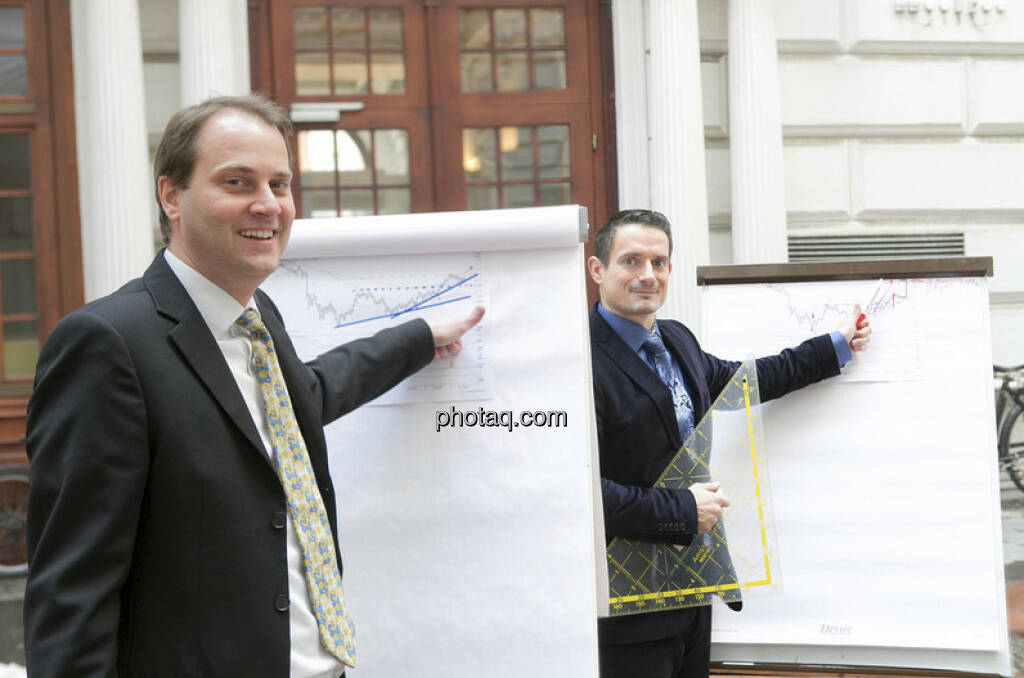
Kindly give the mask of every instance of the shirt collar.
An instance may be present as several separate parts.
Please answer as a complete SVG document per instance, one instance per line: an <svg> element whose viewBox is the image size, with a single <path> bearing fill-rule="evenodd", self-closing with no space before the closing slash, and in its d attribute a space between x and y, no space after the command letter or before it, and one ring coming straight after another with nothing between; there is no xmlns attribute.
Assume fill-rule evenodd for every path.
<svg viewBox="0 0 1024 678"><path fill-rule="evenodd" d="M620 338L634 351L639 353L646 338L653 333L660 336L657 322L653 324L653 329L649 331L645 327L611 312L598 302L597 309L602 318L606 321Z"/></svg>
<svg viewBox="0 0 1024 678"><path fill-rule="evenodd" d="M244 307L228 293L165 248L164 255L166 261L193 301L214 337L219 338L227 334L246 308L257 309L252 297Z"/></svg>

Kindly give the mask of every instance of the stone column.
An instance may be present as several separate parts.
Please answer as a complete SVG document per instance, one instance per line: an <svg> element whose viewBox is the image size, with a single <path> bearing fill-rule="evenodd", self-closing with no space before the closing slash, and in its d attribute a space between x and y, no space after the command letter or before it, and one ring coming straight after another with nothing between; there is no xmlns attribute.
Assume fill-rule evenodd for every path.
<svg viewBox="0 0 1024 678"><path fill-rule="evenodd" d="M731 196L733 263L787 262L787 234L778 77L778 60L772 0L728 0L728 55L730 134Z"/></svg>
<svg viewBox="0 0 1024 678"><path fill-rule="evenodd" d="M103 296L143 273L154 253L154 190L149 167L143 93L142 62L137 0L72 0L71 8L78 172L80 198L84 292L87 301Z"/></svg>
<svg viewBox="0 0 1024 678"><path fill-rule="evenodd" d="M182 106L189 106L212 96L247 94L250 90L247 0L179 0L179 32Z"/></svg>
<svg viewBox="0 0 1024 678"><path fill-rule="evenodd" d="M646 75L646 0L613 0L612 8L618 177L620 209L645 208L651 204L649 175L647 112L648 105Z"/></svg>
<svg viewBox="0 0 1024 678"><path fill-rule="evenodd" d="M667 301L658 316L682 320L699 335L700 319L698 290L695 279L695 267L709 262L709 241L698 22L696 0L649 0L647 29L649 53L647 77L651 207L665 214L673 225L674 252L672 257L673 269Z"/></svg>

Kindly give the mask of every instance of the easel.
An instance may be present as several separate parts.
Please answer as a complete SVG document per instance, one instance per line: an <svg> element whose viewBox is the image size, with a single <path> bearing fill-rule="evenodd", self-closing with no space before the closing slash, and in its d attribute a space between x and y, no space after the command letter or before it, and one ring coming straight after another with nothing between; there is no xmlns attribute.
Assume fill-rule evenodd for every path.
<svg viewBox="0 0 1024 678"><path fill-rule="evenodd" d="M915 667L910 657L925 657L930 651L882 647L830 645L813 646L818 656L813 663L788 663L776 645L762 652L752 650L750 658L729 656L730 662L713 662L712 675L735 678L761 676L780 677L823 676L853 678L876 676L992 676L1004 671L999 667L1010 662L1008 643L998 652L983 651L971 654L971 650L949 650L951 670L942 669L940 660L932 659L933 666L926 668ZM698 267L697 282L707 291L719 286L800 283L820 284L824 294L832 283L886 279L925 281L932 279L983 278L992 276L992 259L988 257L860 261L815 263L715 266ZM989 346L980 346L977 354L969 357L986 371L991 359ZM973 664L987 668L983 671L965 670L964 665ZM987 302L984 309L979 309L987 333ZM784 433L781 440L768 439L776 447L787 443ZM971 535L984 545L988 533ZM993 614L1006 620L1005 607L1001 610L993 609ZM931 652L936 657L943 657L947 649L939 648ZM713 295L705 294L705 307L713 303ZM709 342L705 349L716 353L714 342ZM878 384L877 390L884 395L886 384ZM814 654L801 651L793 651L792 656ZM819 661L820 657L836 657L836 661ZM972 425L984 431L980 421L972 421ZM941 341L943 337L928 337L932 341ZM983 436L979 436L978 445L984 446ZM912 389L913 385L902 384L903 389ZM997 577L1003 577L1000 562ZM962 397L956 391L948 397ZM847 661L851 655L857 657L857 661ZM1001 597L995 607L1005 604ZM863 384L862 389L872 388Z"/></svg>

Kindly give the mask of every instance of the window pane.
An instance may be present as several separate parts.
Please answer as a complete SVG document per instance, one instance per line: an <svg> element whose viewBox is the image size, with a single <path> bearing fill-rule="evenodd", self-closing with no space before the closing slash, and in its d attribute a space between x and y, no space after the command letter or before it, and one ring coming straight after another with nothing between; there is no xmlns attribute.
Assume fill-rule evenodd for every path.
<svg viewBox="0 0 1024 678"><path fill-rule="evenodd" d="M334 145L334 133L328 130L299 131L297 137L299 157L300 180L303 188L326 187L334 187L335 154Z"/></svg>
<svg viewBox="0 0 1024 678"><path fill-rule="evenodd" d="M20 252L33 251L33 237L31 207L31 199L27 197L14 197L12 198L0 198L0 251L9 252Z"/></svg>
<svg viewBox="0 0 1024 678"><path fill-rule="evenodd" d="M506 185L503 187L504 197L504 207L509 208L534 206L535 202L534 197L534 184L527 184L525 185Z"/></svg>
<svg viewBox="0 0 1024 678"><path fill-rule="evenodd" d="M547 9L535 8L530 10L531 26L531 42L534 47L553 46L561 46L565 45L564 14L563 9Z"/></svg>
<svg viewBox="0 0 1024 678"><path fill-rule="evenodd" d="M376 180L378 184L410 184L408 134L406 130L400 129L393 130L378 130L374 132L375 142Z"/></svg>
<svg viewBox="0 0 1024 678"><path fill-rule="evenodd" d="M569 129L567 125L538 126L538 137L539 175L544 178L555 177L570 177Z"/></svg>
<svg viewBox="0 0 1024 678"><path fill-rule="evenodd" d="M400 9L391 8L387 9L370 9L370 45L372 50L388 49L401 50L403 46L402 33L402 13Z"/></svg>
<svg viewBox="0 0 1024 678"><path fill-rule="evenodd" d="M491 55L486 53L461 54L461 91L467 92L493 91L493 85L491 67Z"/></svg>
<svg viewBox="0 0 1024 678"><path fill-rule="evenodd" d="M499 129L499 142L502 153L501 157L502 175L505 180L530 179L534 178L532 148L530 127L517 127L507 126Z"/></svg>
<svg viewBox="0 0 1024 678"><path fill-rule="evenodd" d="M333 217L338 216L335 203L335 195L333 190L303 190L302 195L302 217L311 218Z"/></svg>
<svg viewBox="0 0 1024 678"><path fill-rule="evenodd" d="M465 128L463 132L463 165L467 180L472 182L492 180L496 179L496 160L495 137L494 128Z"/></svg>
<svg viewBox="0 0 1024 678"><path fill-rule="evenodd" d="M23 7L0 7L0 49L10 49L17 50L25 48L25 28Z"/></svg>
<svg viewBox="0 0 1024 678"><path fill-rule="evenodd" d="M333 46L334 50L343 49L366 50L366 33L365 18L363 10L350 8L334 8L332 12L332 34Z"/></svg>
<svg viewBox="0 0 1024 678"><path fill-rule="evenodd" d="M296 94L305 95L330 94L329 68L326 53L304 53L296 55Z"/></svg>
<svg viewBox="0 0 1024 678"><path fill-rule="evenodd" d="M295 46L296 51L307 50L325 50L327 46L327 17L325 8L296 8L294 12L294 24Z"/></svg>
<svg viewBox="0 0 1024 678"><path fill-rule="evenodd" d="M497 47L527 47L526 32L526 14L524 10L518 9L499 9L494 11L495 33L495 42Z"/></svg>
<svg viewBox="0 0 1024 678"><path fill-rule="evenodd" d="M372 144L369 130L338 130L336 134L337 148L337 162L340 184L344 186L371 186L373 182L371 171Z"/></svg>
<svg viewBox="0 0 1024 678"><path fill-rule="evenodd" d="M341 197L340 216L365 216L374 214L373 198L373 194L372 190L366 189L349 189L341 191Z"/></svg>
<svg viewBox="0 0 1024 678"><path fill-rule="evenodd" d="M560 183L540 184L540 205L559 205L572 203L571 194L571 187L569 182L558 182Z"/></svg>
<svg viewBox="0 0 1024 678"><path fill-rule="evenodd" d="M0 263L0 286L2 286L2 312L6 315L18 313L36 313L36 307L35 262L29 258L24 260L7 260Z"/></svg>
<svg viewBox="0 0 1024 678"><path fill-rule="evenodd" d="M529 80L527 56L527 52L507 52L497 54L497 75L499 91L523 91L529 89Z"/></svg>
<svg viewBox="0 0 1024 678"><path fill-rule="evenodd" d="M488 9L461 9L459 13L459 43L461 48L468 49L489 47L491 43L490 34L490 19Z"/></svg>
<svg viewBox="0 0 1024 678"><path fill-rule="evenodd" d="M538 51L534 53L534 75L535 89L563 89L567 88L566 75L566 51Z"/></svg>
<svg viewBox="0 0 1024 678"><path fill-rule="evenodd" d="M353 53L340 53L334 55L334 86L335 94L343 95L352 94L367 94L367 67L365 54Z"/></svg>
<svg viewBox="0 0 1024 678"><path fill-rule="evenodd" d="M378 214L402 214L409 213L411 204L410 195L410 190L406 188L399 189L382 189L378 191Z"/></svg>
<svg viewBox="0 0 1024 678"><path fill-rule="evenodd" d="M28 322L13 322L5 323L3 329L3 365L5 378L32 377L35 371L36 361L39 351L38 323L34 321Z"/></svg>
<svg viewBox="0 0 1024 678"><path fill-rule="evenodd" d="M25 55L0 55L0 95L26 97L28 93L27 64Z"/></svg>
<svg viewBox="0 0 1024 678"><path fill-rule="evenodd" d="M498 191L496 186L467 186L467 209L471 210L494 209L498 209Z"/></svg>
<svg viewBox="0 0 1024 678"><path fill-rule="evenodd" d="M30 186L30 172L29 137L25 134L0 135L0 189L28 190Z"/></svg>
<svg viewBox="0 0 1024 678"><path fill-rule="evenodd" d="M402 54L394 53L375 53L371 57L372 94L402 94L405 90L405 80L404 59Z"/></svg>

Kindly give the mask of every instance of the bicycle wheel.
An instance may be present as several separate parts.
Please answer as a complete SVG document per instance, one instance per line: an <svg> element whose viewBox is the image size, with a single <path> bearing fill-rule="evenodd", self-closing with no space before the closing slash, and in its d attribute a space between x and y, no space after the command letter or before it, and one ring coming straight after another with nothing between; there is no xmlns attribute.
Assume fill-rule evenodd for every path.
<svg viewBox="0 0 1024 678"><path fill-rule="evenodd" d="M999 457L1005 467L1010 478L1019 489L1024 493L1024 406L1018 403L1014 405L1004 419L1000 427L998 442Z"/></svg>
<svg viewBox="0 0 1024 678"><path fill-rule="evenodd" d="M0 467L0 577L22 576L27 573L27 554L26 531L29 479L28 469L23 467Z"/></svg>

